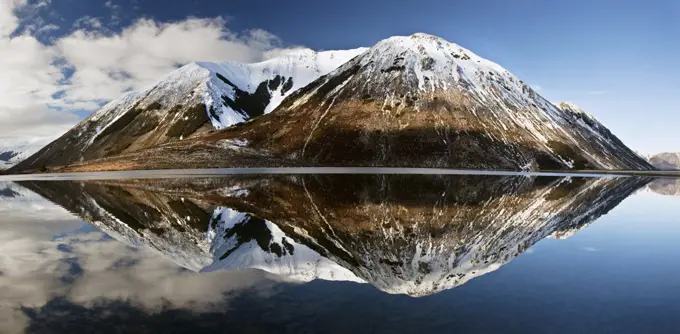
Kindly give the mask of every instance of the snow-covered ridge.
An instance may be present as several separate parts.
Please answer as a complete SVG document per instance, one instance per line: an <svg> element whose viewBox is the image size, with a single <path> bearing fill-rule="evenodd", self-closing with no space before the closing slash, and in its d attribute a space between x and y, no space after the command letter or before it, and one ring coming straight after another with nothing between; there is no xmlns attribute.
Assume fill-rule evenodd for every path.
<svg viewBox="0 0 680 334"><path fill-rule="evenodd" d="M422 33L417 33L410 36L396 36L380 41L362 57L361 62L363 66L374 64L370 69L376 72L387 73L398 70L406 70L407 75L411 75L412 69L419 89L427 91L460 89L457 83L464 83L465 89L484 101L495 98L488 93L493 83L515 86L506 97L510 97L516 103L527 102L526 94L518 94L524 87L522 81L498 64L483 58L457 44L450 42L438 37Z"/></svg>
<svg viewBox="0 0 680 334"><path fill-rule="evenodd" d="M171 73L151 87L146 98L172 105L185 101L188 94L199 96L206 107L206 112L209 116L214 128L219 129L247 120L253 116L223 102L226 98L238 105L239 91L252 95L258 93L259 86L266 84L266 92L270 96L262 101L264 104L263 113L269 113L278 106L285 97L296 90L305 86L320 77L330 72L349 60L367 50L365 47L349 50L327 51L316 52L310 49L297 50L288 54L257 63L219 62L194 62L186 65ZM276 80L277 84L267 84Z"/></svg>

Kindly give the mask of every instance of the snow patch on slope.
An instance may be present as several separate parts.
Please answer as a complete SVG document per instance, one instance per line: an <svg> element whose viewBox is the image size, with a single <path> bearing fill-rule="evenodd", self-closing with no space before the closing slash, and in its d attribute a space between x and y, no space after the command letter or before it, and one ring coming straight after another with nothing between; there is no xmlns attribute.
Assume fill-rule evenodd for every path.
<svg viewBox="0 0 680 334"><path fill-rule="evenodd" d="M274 89L266 88L270 98L264 109L264 113L269 113L281 103L283 99L296 90L303 87L367 50L365 47L350 50L328 51L316 52L310 49L301 50L258 63L216 62L192 62L172 72L138 96L149 104L153 102L159 102L165 105L190 104L201 102L206 105L206 112L214 128L221 129L248 120L250 116L224 103L224 99L238 100L237 90L250 94L255 94L259 86L273 80L278 76L284 79ZM290 86L283 86L290 79ZM117 118L111 118L109 125Z"/></svg>
<svg viewBox="0 0 680 334"><path fill-rule="evenodd" d="M230 86L218 77L218 73L227 79L239 89L254 95L259 85L278 76L283 78L283 82L273 89L269 89L270 99L263 110L265 114L273 110L291 93L307 85L322 76L327 74L351 59L367 50L365 47L351 50L315 52L309 49L300 50L259 63L247 64L231 62L215 63L200 62L194 64L208 71L209 80L207 81L204 96L205 103L213 125L217 129L223 128L247 120L249 117L222 103L222 98L227 97L233 100L237 98L235 88ZM291 80L292 85L288 87L283 84ZM214 112L209 111L212 106Z"/></svg>

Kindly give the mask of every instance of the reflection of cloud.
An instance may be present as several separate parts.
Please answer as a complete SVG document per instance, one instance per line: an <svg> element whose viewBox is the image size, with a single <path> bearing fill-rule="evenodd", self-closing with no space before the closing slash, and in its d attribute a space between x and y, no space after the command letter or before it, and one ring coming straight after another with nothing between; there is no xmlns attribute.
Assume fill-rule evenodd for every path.
<svg viewBox="0 0 680 334"><path fill-rule="evenodd" d="M56 231L60 231L76 229L84 223L63 208L54 204L29 190L19 186L14 183L0 182L0 189L3 193L12 196L0 196L0 217L2 217L3 229L17 232L20 235L35 235L46 239L54 235Z"/></svg>
<svg viewBox="0 0 680 334"><path fill-rule="evenodd" d="M127 301L147 310L154 311L164 308L186 308L192 311L206 310L215 305L225 303L225 292L247 288L267 282L267 275L258 271L244 271L236 273L206 273L198 274L185 270L149 251L133 249L117 241L107 238L100 231L83 234L73 234L51 240L46 240L2 230L0 234L0 287L0 321L22 327L25 317L17 311L18 307L41 307L55 298L64 297L70 302L89 307L105 299Z"/></svg>
<svg viewBox="0 0 680 334"><path fill-rule="evenodd" d="M190 312L206 310L216 305L225 303L225 293L257 286L260 291L269 287L269 275L259 271L249 270L238 272L194 273L183 269L148 249L134 249L109 238L103 232L81 229L84 223L63 212L59 214L55 205L37 200L12 204L11 210L7 201L0 200L0 210L3 215L3 227L0 232L0 332L21 332L29 320L20 307L39 308L62 296L69 303L90 307L105 300L119 300L151 312L169 307L185 309Z"/></svg>
<svg viewBox="0 0 680 334"><path fill-rule="evenodd" d="M585 251L592 252L596 252L600 250L598 248L590 247L583 247L582 249Z"/></svg>

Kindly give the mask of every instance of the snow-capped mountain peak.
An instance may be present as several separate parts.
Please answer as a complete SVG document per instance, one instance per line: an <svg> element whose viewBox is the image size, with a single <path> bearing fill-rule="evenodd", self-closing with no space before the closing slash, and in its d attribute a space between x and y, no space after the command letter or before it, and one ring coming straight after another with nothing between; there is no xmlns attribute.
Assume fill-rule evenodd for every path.
<svg viewBox="0 0 680 334"><path fill-rule="evenodd" d="M409 36L396 36L380 41L374 48L386 57L397 54L397 56L407 51L411 51L421 56L428 56L449 64L463 64L480 68L489 69L500 73L508 71L498 64L477 55L473 52L455 43L446 40L442 38L424 33L416 33Z"/></svg>
<svg viewBox="0 0 680 334"><path fill-rule="evenodd" d="M368 55L362 61L363 65L375 63L383 73L407 69L413 69L420 89L449 88L452 82L459 82L461 78L471 80L476 84L481 74L491 73L498 75L512 77L507 70L495 63L485 59L458 45L438 37L422 33L417 33L410 36L396 36L383 40L370 50Z"/></svg>

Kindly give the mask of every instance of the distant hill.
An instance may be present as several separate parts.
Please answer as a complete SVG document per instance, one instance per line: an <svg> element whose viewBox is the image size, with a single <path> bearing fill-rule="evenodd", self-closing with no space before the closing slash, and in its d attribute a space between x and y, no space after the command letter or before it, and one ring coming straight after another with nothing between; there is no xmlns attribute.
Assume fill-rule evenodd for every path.
<svg viewBox="0 0 680 334"><path fill-rule="evenodd" d="M665 153L660 153L652 155L648 157L648 161L655 167L662 170L680 170L680 152L663 152Z"/></svg>
<svg viewBox="0 0 680 334"><path fill-rule="evenodd" d="M35 153L47 144L46 142L37 142L29 144L9 145L0 143L0 171L8 169L19 163L28 157Z"/></svg>

